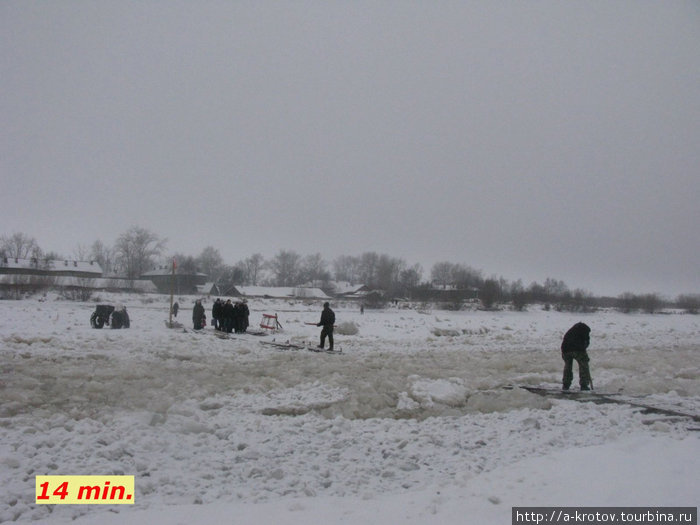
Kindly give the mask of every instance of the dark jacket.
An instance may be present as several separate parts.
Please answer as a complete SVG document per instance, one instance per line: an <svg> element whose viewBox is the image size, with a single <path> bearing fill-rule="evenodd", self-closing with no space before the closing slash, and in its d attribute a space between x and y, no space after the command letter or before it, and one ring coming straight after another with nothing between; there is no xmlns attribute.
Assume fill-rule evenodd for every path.
<svg viewBox="0 0 700 525"><path fill-rule="evenodd" d="M241 303L240 309L241 311L241 329L244 333L246 331L249 325L249 318L250 312L248 307L246 303Z"/></svg>
<svg viewBox="0 0 700 525"><path fill-rule="evenodd" d="M322 312L320 321L317 326L321 326L332 329L335 322L335 315L333 311L328 307L324 307Z"/></svg>
<svg viewBox="0 0 700 525"><path fill-rule="evenodd" d="M219 320L222 316L222 302L218 299L217 299L214 304L212 308L212 318Z"/></svg>
<svg viewBox="0 0 700 525"><path fill-rule="evenodd" d="M235 316L235 312L234 305L228 300L221 309L220 318L228 320L232 323Z"/></svg>
<svg viewBox="0 0 700 525"><path fill-rule="evenodd" d="M196 303L193 309L193 317L192 317L195 322L200 320L204 317L205 313L204 306L200 303Z"/></svg>
<svg viewBox="0 0 700 525"><path fill-rule="evenodd" d="M589 346L590 340L589 333L590 335L591 329L586 324L579 322L571 327L564 336L561 346L561 351L564 353L568 353L585 352Z"/></svg>
<svg viewBox="0 0 700 525"><path fill-rule="evenodd" d="M195 330L196 329L200 329L204 327L205 319L205 310L201 302L197 302L194 307L192 317Z"/></svg>

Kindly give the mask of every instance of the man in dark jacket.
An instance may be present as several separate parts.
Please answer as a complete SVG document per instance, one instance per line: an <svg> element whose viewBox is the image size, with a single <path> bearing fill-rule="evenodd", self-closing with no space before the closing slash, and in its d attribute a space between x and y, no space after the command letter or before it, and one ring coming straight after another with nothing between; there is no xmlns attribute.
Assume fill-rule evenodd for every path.
<svg viewBox="0 0 700 525"><path fill-rule="evenodd" d="M563 390L569 390L571 384L573 380L573 362L575 359L578 365L580 389L583 391L590 390L591 384L591 380L589 368L589 357L586 351L590 343L590 339L589 335L591 330L586 324L579 322L570 328L564 336L561 346L562 357L565 363L563 375Z"/></svg>
<svg viewBox="0 0 700 525"><path fill-rule="evenodd" d="M212 318L214 322L215 329L220 331L223 330L222 315L222 311L223 305L221 299L217 298L213 305L212 310Z"/></svg>
<svg viewBox="0 0 700 525"><path fill-rule="evenodd" d="M245 310L243 302L239 301L234 305L234 317L233 325L235 333L244 333L246 328L245 323Z"/></svg>
<svg viewBox="0 0 700 525"><path fill-rule="evenodd" d="M327 335L329 342L329 350L333 351L333 331L335 320L335 315L328 302L324 303L324 308L322 312L320 321L317 326L323 326L320 336L320 344L318 348L323 349L325 345L325 340Z"/></svg>
<svg viewBox="0 0 700 525"><path fill-rule="evenodd" d="M222 308L222 313L221 313L223 325L223 332L231 333L234 327L234 322L235 312L234 307L230 299L228 299Z"/></svg>

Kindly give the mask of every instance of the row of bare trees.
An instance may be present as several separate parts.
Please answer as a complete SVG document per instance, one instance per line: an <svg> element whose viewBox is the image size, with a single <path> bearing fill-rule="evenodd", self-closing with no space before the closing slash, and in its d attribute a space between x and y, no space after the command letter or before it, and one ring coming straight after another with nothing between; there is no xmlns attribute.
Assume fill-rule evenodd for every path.
<svg viewBox="0 0 700 525"><path fill-rule="evenodd" d="M392 295L419 285L422 278L422 269L420 265L408 266L404 260L371 252L365 253L359 256L341 256L329 264L320 253L303 256L292 250L282 250L270 259L266 259L259 253L242 260L231 266L225 265L217 249L208 246L199 257L175 254L179 268L188 271L201 271L209 275L212 280L229 284L283 286L291 287L311 283L322 288L332 281L344 281L354 284L364 284L371 288L381 289Z"/></svg>
<svg viewBox="0 0 700 525"><path fill-rule="evenodd" d="M419 264L409 265L405 260L373 252L366 252L358 256L343 255L328 263L320 253L303 256L292 250L280 250L271 260L258 253L232 264L227 265L217 248L208 246L198 256L166 252L167 240L142 227L133 226L119 236L111 248L98 239L89 247L77 246L71 259L98 261L105 275L119 276L134 280L153 268L176 259L179 273L205 273L212 281L226 285L298 286L310 283L323 288L331 281L343 281L383 291L385 297L420 297L428 300L439 297L439 291L453 291L457 308L467 298L478 298L483 307L488 308L507 303L517 310L522 310L532 303L544 304L557 310L588 311L601 306L614 307L626 312L641 311L653 313L670 304L696 314L700 308L700 296L689 294L679 296L673 304L665 301L657 294L638 295L625 293L614 299L597 297L581 289L571 290L563 281L547 278L542 284L535 282L526 287L521 280L512 282L496 277L484 278L482 271L469 266L445 261L433 264L428 281L423 281L423 269ZM0 237L0 256L45 261L65 258L55 253L42 251L35 239L22 232Z"/></svg>
<svg viewBox="0 0 700 525"><path fill-rule="evenodd" d="M357 257L341 256L330 265L320 253L303 256L292 250L282 250L268 261L260 254L255 254L232 265L226 264L218 249L208 246L197 256L179 253L166 254L167 240L142 227L134 226L119 236L111 248L98 239L90 247L78 246L72 257L79 260L92 260L100 264L105 275L117 275L132 280L137 279L146 272L174 258L177 262L179 271L185 273L201 272L207 274L212 281L232 284L292 286L308 283L326 283L333 279L365 284L371 287L383 289L395 294L400 288L416 287L423 277L420 265L408 266L404 260L370 252ZM20 233L0 238L0 254L6 257L23 258L64 259L59 254L44 254L33 237Z"/></svg>
<svg viewBox="0 0 700 525"><path fill-rule="evenodd" d="M95 241L89 249L82 246L77 247L71 259L97 261L105 274L118 274L131 279L137 279L141 274L150 269L163 252L166 241L146 229L138 227L132 227L118 238L113 248L105 246L101 241ZM47 262L51 260L59 260L67 258L54 252L44 252L37 243L36 239L22 232L0 237L0 258L28 259Z"/></svg>

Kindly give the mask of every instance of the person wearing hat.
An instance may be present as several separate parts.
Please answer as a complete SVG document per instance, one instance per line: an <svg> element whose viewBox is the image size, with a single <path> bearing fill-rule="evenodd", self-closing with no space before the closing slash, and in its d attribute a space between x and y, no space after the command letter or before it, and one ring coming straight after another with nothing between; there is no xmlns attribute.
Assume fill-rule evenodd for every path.
<svg viewBox="0 0 700 525"><path fill-rule="evenodd" d="M316 326L323 327L320 336L320 344L317 348L324 349L326 336L328 337L329 345L329 350L333 351L333 331L335 320L335 315L328 302L324 302L324 308L321 315L320 321Z"/></svg>

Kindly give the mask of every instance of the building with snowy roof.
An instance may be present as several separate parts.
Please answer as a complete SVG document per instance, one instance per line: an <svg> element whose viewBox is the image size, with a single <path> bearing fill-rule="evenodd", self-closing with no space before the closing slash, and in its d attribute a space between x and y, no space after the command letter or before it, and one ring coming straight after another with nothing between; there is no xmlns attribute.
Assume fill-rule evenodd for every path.
<svg viewBox="0 0 700 525"><path fill-rule="evenodd" d="M177 294L195 294L199 293L199 287L207 284L208 276L200 272L187 270L181 267L177 267L173 277L172 266L168 265L156 268L141 275L139 279L153 282L159 293L171 293L171 291Z"/></svg>
<svg viewBox="0 0 700 525"><path fill-rule="evenodd" d="M11 292L16 298L25 293L30 293L43 289L66 286L69 282L71 286L77 286L80 281L83 287L88 287L86 283L102 276L102 269L98 263L94 261L88 262L84 261L52 260L37 258L24 259L20 258L2 257L0 261L0 289L4 292Z"/></svg>
<svg viewBox="0 0 700 525"><path fill-rule="evenodd" d="M11 292L16 298L22 294L50 288L66 291L85 291L96 290L119 291L135 291L143 293L152 293L157 292L156 286L150 281L143 281L114 277L103 277L103 270L97 261L51 260L33 258L27 259L4 257L0 259L0 290L4 292Z"/></svg>
<svg viewBox="0 0 700 525"><path fill-rule="evenodd" d="M286 299L331 299L320 288L295 287L274 287L252 286L234 286L229 291L229 295L239 297L254 298L252 297L263 298Z"/></svg>
<svg viewBox="0 0 700 525"><path fill-rule="evenodd" d="M50 260L38 258L25 259L8 257L3 257L0 261L0 275L30 275L49 276L56 277L60 276L83 277L93 278L102 276L103 271L99 263L92 261Z"/></svg>

